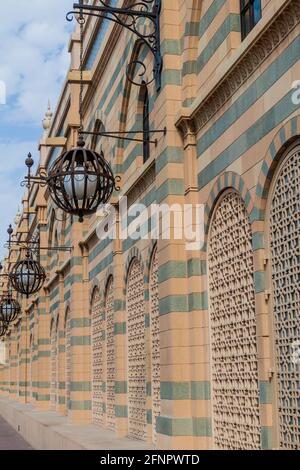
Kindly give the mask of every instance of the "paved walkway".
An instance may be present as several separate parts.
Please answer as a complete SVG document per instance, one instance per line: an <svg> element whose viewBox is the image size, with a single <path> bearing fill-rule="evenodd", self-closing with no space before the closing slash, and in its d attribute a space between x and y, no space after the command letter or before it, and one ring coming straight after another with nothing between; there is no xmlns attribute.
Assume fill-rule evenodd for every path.
<svg viewBox="0 0 300 470"><path fill-rule="evenodd" d="M33 450L31 446L3 419L0 415L0 450Z"/></svg>

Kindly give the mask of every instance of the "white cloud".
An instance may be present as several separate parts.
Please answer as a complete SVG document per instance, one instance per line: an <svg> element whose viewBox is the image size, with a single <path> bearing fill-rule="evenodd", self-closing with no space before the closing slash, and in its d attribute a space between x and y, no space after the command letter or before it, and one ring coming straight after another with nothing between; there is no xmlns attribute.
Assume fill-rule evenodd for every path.
<svg viewBox="0 0 300 470"><path fill-rule="evenodd" d="M68 39L72 25L66 21L65 17L68 10L72 8L72 2L68 0L52 0L48 3L44 0L32 0L28 2L21 0L15 0L13 12L10 3L1 4L0 58L0 79L6 83L8 105L0 111L0 118L2 122L26 121L26 123L40 123L43 116L48 99L55 102L59 93L62 81L69 63L69 56L67 50Z"/></svg>
<svg viewBox="0 0 300 470"><path fill-rule="evenodd" d="M44 116L49 98L54 110L70 61L67 47L70 33L75 24L66 22L66 13L72 9L73 0L53 0L49 1L41 0L14 0L13 5L9 2L2 2L1 7L0 52L0 81L4 81L6 85L6 106L0 105L0 259L5 255L5 251L2 247L6 240L6 230L9 223L13 222L17 210L21 203L22 194L24 190L20 187L20 182L25 173L24 161L29 151L38 156L37 146L43 131L41 123Z"/></svg>

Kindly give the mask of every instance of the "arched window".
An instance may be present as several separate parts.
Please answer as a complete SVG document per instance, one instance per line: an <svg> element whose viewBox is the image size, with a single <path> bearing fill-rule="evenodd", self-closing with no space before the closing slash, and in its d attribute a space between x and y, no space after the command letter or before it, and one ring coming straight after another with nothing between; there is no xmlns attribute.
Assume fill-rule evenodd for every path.
<svg viewBox="0 0 300 470"><path fill-rule="evenodd" d="M209 290L210 332L212 388L213 429L214 446L218 449L234 450L243 449L260 449L260 439L259 400L255 300L253 272L252 234L249 220L243 200L236 192L231 190L223 194L214 212L210 228L208 250Z"/></svg>
<svg viewBox="0 0 300 470"><path fill-rule="evenodd" d="M144 293L144 279L142 267L138 259L134 259L130 267L128 276L126 306L127 304L127 324L128 328L127 337L127 349L128 359L127 363L128 377L128 420L129 436L141 440L146 440L147 423L146 420L146 358L145 335L145 316Z"/></svg>
<svg viewBox="0 0 300 470"><path fill-rule="evenodd" d="M271 273L273 288L273 310L272 315L273 319L277 376L277 392L279 435L279 447L283 449L300 449L300 408L299 404L300 396L300 323L299 319L300 307L300 258L299 254L300 238L300 145L297 145L286 155L274 181L270 202L270 224L269 233L271 257Z"/></svg>
<svg viewBox="0 0 300 470"><path fill-rule="evenodd" d="M158 273L158 260L157 249L155 249L152 258L150 274L150 283L149 287L150 293L150 334L151 342L150 346L151 356L151 373L152 407L152 418L153 442L157 443L157 419L160 415L160 334L159 311Z"/></svg>
<svg viewBox="0 0 300 470"><path fill-rule="evenodd" d="M92 419L94 424L105 426L106 422L106 385L105 381L106 371L106 359L105 357L106 353L105 342L105 314L101 301L99 289L95 288L93 293L92 302L92 380L93 384L92 403Z"/></svg>
<svg viewBox="0 0 300 470"><path fill-rule="evenodd" d="M113 277L110 277L107 285L105 299L106 328L107 340L106 348L107 364L107 374L106 379L107 399L106 408L107 416L107 426L111 429L115 429L115 367L115 352L114 319L114 284Z"/></svg>
<svg viewBox="0 0 300 470"><path fill-rule="evenodd" d="M66 312L65 321L65 388L66 414L70 408L71 396L71 386L72 374L71 351L71 326L70 309L68 308Z"/></svg>
<svg viewBox="0 0 300 470"><path fill-rule="evenodd" d="M241 27L242 39L244 39L259 21L262 15L261 4L261 0L241 0Z"/></svg>
<svg viewBox="0 0 300 470"><path fill-rule="evenodd" d="M149 96L148 89L146 85L144 85L143 90L143 141L144 139L143 148L143 162L145 163L150 157L150 142L149 144L150 136L150 113Z"/></svg>

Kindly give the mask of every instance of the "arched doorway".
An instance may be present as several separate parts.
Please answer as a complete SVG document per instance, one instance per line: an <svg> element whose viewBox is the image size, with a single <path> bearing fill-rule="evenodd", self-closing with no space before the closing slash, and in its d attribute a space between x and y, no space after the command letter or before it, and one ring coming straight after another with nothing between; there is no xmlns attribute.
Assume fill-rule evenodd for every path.
<svg viewBox="0 0 300 470"><path fill-rule="evenodd" d="M258 378L257 345L255 303L255 292L253 274L252 234L249 220L243 200L235 190L228 190L223 193L218 202L212 217L209 234L208 253L210 329L212 391L213 431L214 447L218 449L234 450L243 449L260 449L259 397Z"/></svg>
<svg viewBox="0 0 300 470"><path fill-rule="evenodd" d="M300 345L300 323L299 319L300 309L300 160L300 147L299 142L286 152L278 168L271 187L267 213L269 213L269 246L271 258L270 272L273 292L272 305L272 315L276 376L278 432L279 447L283 449L300 449L300 363L299 359Z"/></svg>
<svg viewBox="0 0 300 470"><path fill-rule="evenodd" d="M135 258L132 262L129 269L127 285L127 295L126 299L127 311L127 352L128 362L127 366L128 374L128 433L130 437L136 438L142 440L146 440L147 425L146 418L146 359L145 336L145 315L144 292L144 278L141 263Z"/></svg>

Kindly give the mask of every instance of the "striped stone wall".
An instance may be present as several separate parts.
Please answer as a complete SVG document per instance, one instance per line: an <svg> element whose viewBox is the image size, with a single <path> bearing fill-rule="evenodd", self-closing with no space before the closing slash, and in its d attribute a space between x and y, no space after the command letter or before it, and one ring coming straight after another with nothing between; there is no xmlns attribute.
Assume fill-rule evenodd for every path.
<svg viewBox="0 0 300 470"><path fill-rule="evenodd" d="M43 252L41 260L47 272L47 281L43 290L28 302L24 302L24 316L18 326L12 328L7 340L9 354L7 367L0 367L0 393L22 401L32 401L38 409L51 409L51 321L58 325L57 403L52 411L68 417L70 423L95 423L93 384L93 337L102 342L103 377L107 376L107 324L106 291L109 282L113 282L113 306L114 392L114 426L108 419L108 384L102 379L101 402L104 426L113 427L117 436L127 436L132 428L131 416L128 338L132 336L129 330L128 276L133 262L138 261L142 271L145 371L141 387L145 387L141 415L144 425L142 439L164 449L210 449L216 446L214 431L208 250L211 227L216 207L226 191L234 191L242 199L251 229L257 339L260 447L264 449L276 448L278 444L277 403L270 301L271 290L268 262L270 256L266 239L269 191L278 163L288 148L300 138L300 106L292 101L292 83L299 78L299 3L294 0L262 0L262 19L242 43L238 0L163 0L161 18L161 44L164 60L161 91L157 93L154 82L149 85L151 130L167 128L167 135L158 137L157 146L151 144L150 159L143 164L143 149L140 143L109 139L87 139L88 144L102 151L116 173L121 176L121 191L114 193L112 200L118 210L118 195L127 196L129 206L136 202L146 204L201 204L205 206L205 242L202 250L188 251L185 239L177 240L173 229L169 240L151 240L149 220L141 228L144 240L99 240L96 231L98 220L95 215L80 224L74 216L65 218L54 207L47 193L41 189L33 204L38 208L38 219L43 245L62 244L73 248L71 253ZM85 48L85 68L91 72L91 86L85 85L84 102L84 127L89 130L99 129L134 132L139 137L142 124L142 93L126 79L126 66L131 58L145 60L147 80L152 70L152 55L137 43L132 34L111 24L102 27L93 20L86 25ZM78 83L66 83L50 133L51 137L66 136L68 149L74 146L78 124ZM159 315L159 406L154 407L153 332L151 325L151 262L153 253L157 253L157 286L153 289L158 297ZM92 308L95 289L99 292L100 333L95 335ZM78 30L70 45L73 63L78 63ZM47 159L53 159L62 149L58 147L49 150ZM69 316L68 335L66 328L66 312ZM30 334L34 341L30 350Z"/></svg>

